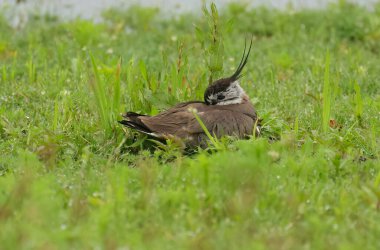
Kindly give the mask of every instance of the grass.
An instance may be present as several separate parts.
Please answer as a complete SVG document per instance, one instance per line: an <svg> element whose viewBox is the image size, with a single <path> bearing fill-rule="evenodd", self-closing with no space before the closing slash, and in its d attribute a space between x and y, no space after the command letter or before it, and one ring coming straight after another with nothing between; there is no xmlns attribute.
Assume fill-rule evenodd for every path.
<svg viewBox="0 0 380 250"><path fill-rule="evenodd" d="M120 111L121 101L121 81L120 77L121 73L121 58L119 61L115 69L110 68L105 74L107 79L101 79L100 73L97 65L94 58L90 55L92 65L95 77L95 80L92 81L90 80L91 89L94 95L96 105L102 125L105 130L106 136L110 136L111 131L116 126L115 121L118 115L118 111ZM114 75L114 77L111 76Z"/></svg>
<svg viewBox="0 0 380 250"><path fill-rule="evenodd" d="M379 160L380 108L380 5L370 11L343 1L322 10L282 11L263 9L248 10L242 4L233 4L223 9L210 8L202 15L182 14L177 17L162 19L157 9L133 7L129 10L110 10L104 13L105 22L99 23L83 20L61 21L49 16L34 16L24 29L13 30L0 15L0 221L0 240L2 249L305 249L379 249L380 222L380 164ZM129 110L151 114L155 114L181 101L201 99L210 78L231 74L239 62L245 42L252 35L255 42L241 83L255 104L263 126L262 136L242 141L218 140L213 152L203 150L191 155L184 155L172 144L155 144L156 149L147 146L149 141L118 125L119 113Z"/></svg>
<svg viewBox="0 0 380 250"><path fill-rule="evenodd" d="M330 123L331 103L332 96L331 98L331 89L329 77L330 71L330 56L329 51L326 56L325 69L324 77L323 94L323 107L322 122L323 120L322 127L324 132L328 131Z"/></svg>

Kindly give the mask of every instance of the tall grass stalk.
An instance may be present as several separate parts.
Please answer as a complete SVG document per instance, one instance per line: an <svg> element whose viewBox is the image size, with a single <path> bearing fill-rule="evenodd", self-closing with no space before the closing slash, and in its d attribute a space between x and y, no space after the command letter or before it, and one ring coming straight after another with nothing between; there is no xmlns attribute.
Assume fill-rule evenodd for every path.
<svg viewBox="0 0 380 250"><path fill-rule="evenodd" d="M197 29L197 34L203 45L204 50L208 58L207 65L210 73L209 78L209 85L216 79L222 75L223 71L224 51L224 47L222 34L220 20L217 8L215 4L211 3L209 11L206 6L203 9L204 16L206 19L209 27L209 31L203 31L203 32L199 29ZM205 46L206 43L209 43L209 45Z"/></svg>
<svg viewBox="0 0 380 250"><path fill-rule="evenodd" d="M193 109L189 110L192 112L197 121L200 125L203 130L210 141L215 148L218 149L218 150L223 148L222 145L222 144L216 137L212 136L210 132L205 125L199 116L198 117L197 110Z"/></svg>
<svg viewBox="0 0 380 250"><path fill-rule="evenodd" d="M56 130L58 126L59 110L58 96L57 96L54 102L54 106L53 121L53 131L55 131Z"/></svg>
<svg viewBox="0 0 380 250"><path fill-rule="evenodd" d="M113 87L114 91L113 106L112 111L114 118L117 115L120 109L121 101L121 73L122 63L122 59L120 56L118 63L116 67L115 76L115 80L113 81L114 85Z"/></svg>
<svg viewBox="0 0 380 250"><path fill-rule="evenodd" d="M326 55L325 64L324 78L323 93L323 100L322 121L322 127L324 132L328 132L327 131L329 127L330 118L331 106L331 95L330 74L330 55L329 50Z"/></svg>
<svg viewBox="0 0 380 250"><path fill-rule="evenodd" d="M28 72L28 77L29 83L32 83L36 81L36 70L35 65L32 58L26 63L26 65Z"/></svg>
<svg viewBox="0 0 380 250"><path fill-rule="evenodd" d="M6 67L4 64L2 67L2 78L3 82L6 82L7 80L7 72Z"/></svg>
<svg viewBox="0 0 380 250"><path fill-rule="evenodd" d="M254 139L256 139L256 135L259 135L260 131L256 130L258 129L259 118L258 120L257 118L254 124L252 135Z"/></svg>
<svg viewBox="0 0 380 250"><path fill-rule="evenodd" d="M378 131L376 128L376 126L374 122L372 122L371 125L371 146L375 153L376 157L379 157L379 151L376 150L377 146L377 137L379 132Z"/></svg>
<svg viewBox="0 0 380 250"><path fill-rule="evenodd" d="M299 130L299 116L297 115L296 119L295 117L294 128L294 133L296 137L297 138L298 138Z"/></svg>
<svg viewBox="0 0 380 250"><path fill-rule="evenodd" d="M358 119L362 119L361 118L363 114L363 103L361 94L361 90L359 85L358 82L356 82L354 83L355 97L355 114Z"/></svg>
<svg viewBox="0 0 380 250"><path fill-rule="evenodd" d="M13 63L11 68L10 79L8 80L14 81L15 79L16 72L15 68L16 70L16 66L17 60L15 59L14 58Z"/></svg>
<svg viewBox="0 0 380 250"><path fill-rule="evenodd" d="M107 130L109 126L106 111L107 113L107 106L106 108L107 102L107 95L106 97L104 82L100 79L98 67L92 55L90 54L92 64L95 78L95 82L90 82L95 97L95 101L97 106L97 110L100 117L103 128Z"/></svg>
<svg viewBox="0 0 380 250"><path fill-rule="evenodd" d="M137 110L142 108L142 103L140 98L139 97L139 88L141 88L144 86L141 84L136 84L136 80L134 78L134 62L135 62L134 58L131 58L128 63L126 71L127 74L126 79L127 87L127 91L129 99L129 105L132 110Z"/></svg>
<svg viewBox="0 0 380 250"><path fill-rule="evenodd" d="M116 123L116 118L120 109L121 95L121 82L120 78L121 72L121 66L122 60L120 58L116 67L114 78L109 79L113 79L112 83L107 82L104 78L100 76L99 68L98 67L93 56L90 54L95 80L90 82L92 92L93 91L98 112L101 122L103 128L107 137L112 135L113 128Z"/></svg>

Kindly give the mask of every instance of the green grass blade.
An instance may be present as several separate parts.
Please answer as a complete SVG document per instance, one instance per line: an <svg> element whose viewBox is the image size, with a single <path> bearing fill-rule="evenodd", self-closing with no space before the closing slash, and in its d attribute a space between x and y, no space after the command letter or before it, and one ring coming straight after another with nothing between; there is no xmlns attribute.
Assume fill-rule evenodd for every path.
<svg viewBox="0 0 380 250"><path fill-rule="evenodd" d="M298 138L299 128L299 117L297 114L297 116L294 123L294 131L296 138Z"/></svg>
<svg viewBox="0 0 380 250"><path fill-rule="evenodd" d="M113 104L113 114L116 116L120 110L121 102L121 77L122 63L122 59L120 56L115 73L114 87Z"/></svg>
<svg viewBox="0 0 380 250"><path fill-rule="evenodd" d="M356 117L360 119L363 115L363 103L362 99L361 90L359 85L356 81L354 84L355 96L355 113Z"/></svg>
<svg viewBox="0 0 380 250"><path fill-rule="evenodd" d="M100 79L98 68L94 58L90 52L91 63L92 61L93 70L95 77L95 81L90 84L94 93L96 105L97 103L97 109L101 119L102 124L106 131L107 132L109 131L110 127L108 122L107 109L107 99L102 79Z"/></svg>
<svg viewBox="0 0 380 250"><path fill-rule="evenodd" d="M55 131L56 130L58 126L59 111L58 96L55 100L54 105L53 123L53 131Z"/></svg>
<svg viewBox="0 0 380 250"><path fill-rule="evenodd" d="M4 64L2 67L2 79L4 83L7 81L7 72L6 67Z"/></svg>
<svg viewBox="0 0 380 250"><path fill-rule="evenodd" d="M216 149L220 149L222 148L217 138L213 137L210 132L205 125L201 119L198 115L196 110L194 109L189 110L191 111L198 122L208 138Z"/></svg>
<svg viewBox="0 0 380 250"><path fill-rule="evenodd" d="M331 95L330 74L330 55L329 50L326 55L325 64L324 78L323 93L323 100L322 121L322 127L324 132L327 132L329 127L330 118L331 106Z"/></svg>

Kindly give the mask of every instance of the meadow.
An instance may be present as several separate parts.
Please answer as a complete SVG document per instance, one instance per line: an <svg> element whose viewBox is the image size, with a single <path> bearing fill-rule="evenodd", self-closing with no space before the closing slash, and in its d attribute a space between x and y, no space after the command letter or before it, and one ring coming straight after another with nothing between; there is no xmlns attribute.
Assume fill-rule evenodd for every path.
<svg viewBox="0 0 380 250"><path fill-rule="evenodd" d="M133 6L130 10L108 10L103 15L103 23L80 19L62 20L53 16L33 16L24 28L11 28L0 11L0 249L380 249L380 55L380 4L369 10L341 1L321 10L292 10L248 9L242 4L233 4L218 10L211 6L194 14L184 13L174 17L162 14L158 9ZM117 124L121 113L131 110L148 114L155 114L179 102L191 100L202 100L204 90L211 81L231 74L239 63L246 41L253 38L253 47L241 84L251 98L262 121L262 135L245 140L222 139L210 144L209 149L188 153L178 148L172 143L158 144Z"/></svg>

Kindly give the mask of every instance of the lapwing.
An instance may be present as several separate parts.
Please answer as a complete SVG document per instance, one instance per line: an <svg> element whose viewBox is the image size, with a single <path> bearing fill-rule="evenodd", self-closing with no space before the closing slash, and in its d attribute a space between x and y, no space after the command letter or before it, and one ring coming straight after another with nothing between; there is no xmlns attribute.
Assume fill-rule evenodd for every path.
<svg viewBox="0 0 380 250"><path fill-rule="evenodd" d="M252 40L246 54L246 45L239 65L236 70L231 76L217 80L208 86L204 93L204 101L192 101L178 104L154 116L145 115L132 112L128 112L123 115L123 119L120 123L130 128L159 140L164 140L171 139L179 142L186 147L207 146L208 138L203 128L196 118L194 112L198 116L210 133L218 138L225 136L233 136L242 139L259 132L257 124L258 118L254 107L247 94L240 85L239 81L242 76L241 72L246 64L251 50Z"/></svg>

